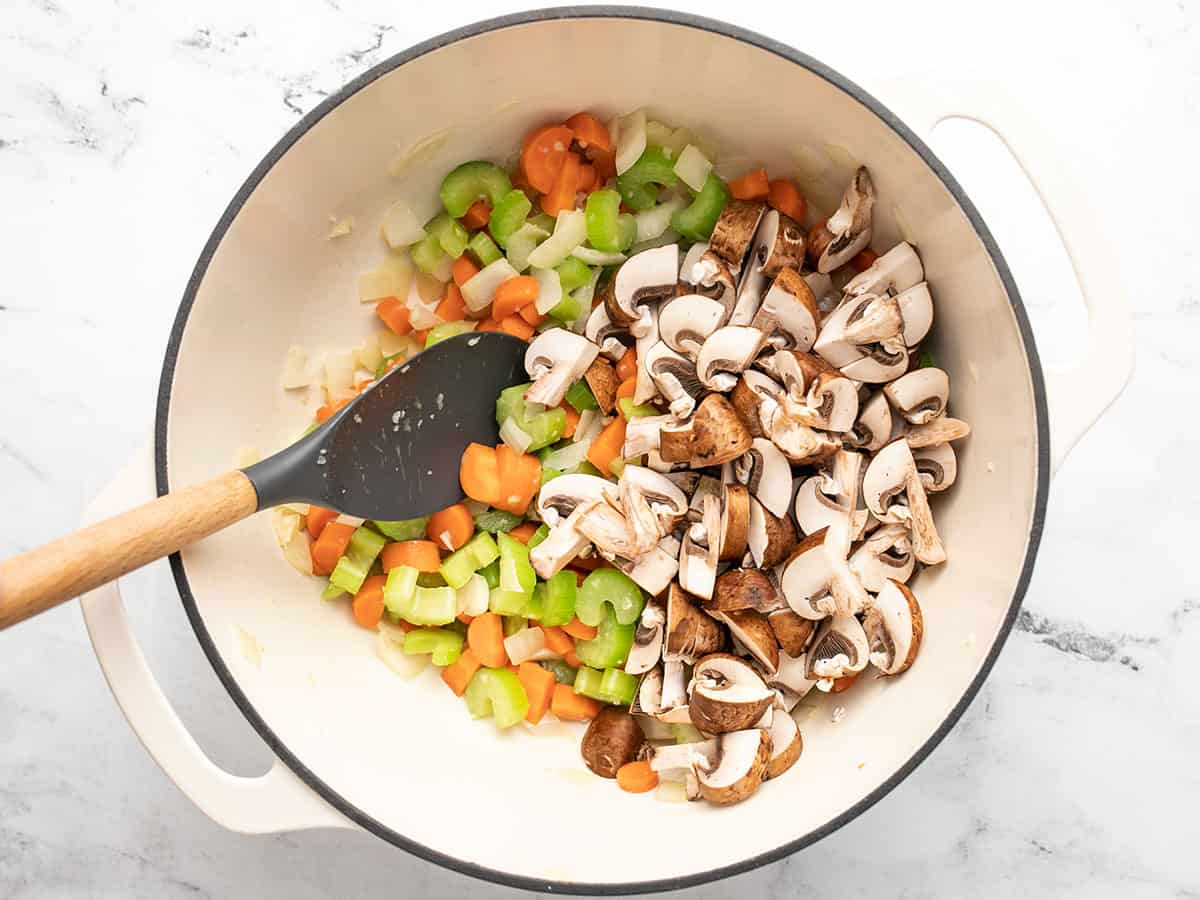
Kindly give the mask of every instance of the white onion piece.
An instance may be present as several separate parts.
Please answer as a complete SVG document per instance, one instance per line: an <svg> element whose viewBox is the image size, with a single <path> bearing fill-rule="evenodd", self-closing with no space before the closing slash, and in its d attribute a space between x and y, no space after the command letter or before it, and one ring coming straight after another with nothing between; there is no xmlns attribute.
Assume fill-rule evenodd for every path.
<svg viewBox="0 0 1200 900"><path fill-rule="evenodd" d="M684 781L661 780L655 791L655 800L666 803L686 803L688 800L686 786Z"/></svg>
<svg viewBox="0 0 1200 900"><path fill-rule="evenodd" d="M664 139L661 144L663 148L667 153L669 158L678 157L688 144L697 143L696 137L685 127L679 127L671 132L669 136Z"/></svg>
<svg viewBox="0 0 1200 900"><path fill-rule="evenodd" d="M589 409L579 413L579 419L572 440L576 442L587 440L589 441L599 434L603 427L600 421L603 417L599 410Z"/></svg>
<svg viewBox="0 0 1200 900"><path fill-rule="evenodd" d="M559 654L553 652L545 646L545 632L540 627L527 627L506 638L504 642L505 650L512 664L517 665L525 661L556 658L560 658Z"/></svg>
<svg viewBox="0 0 1200 900"><path fill-rule="evenodd" d="M301 529L301 515L284 508L278 507L271 510L271 524L277 543L281 548L285 548Z"/></svg>
<svg viewBox="0 0 1200 900"><path fill-rule="evenodd" d="M390 206L385 212L381 224L381 232L389 247L396 248L407 246L421 241L426 235L421 222L411 208L404 201L398 201Z"/></svg>
<svg viewBox="0 0 1200 900"><path fill-rule="evenodd" d="M554 267L566 259L574 249L582 244L587 238L585 213L581 210L564 210L558 214L553 234L531 253L528 260L531 266L542 269Z"/></svg>
<svg viewBox="0 0 1200 900"><path fill-rule="evenodd" d="M379 347L379 336L378 332L372 332L364 341L362 345L354 351L354 360L358 366L373 374L383 360Z"/></svg>
<svg viewBox="0 0 1200 900"><path fill-rule="evenodd" d="M288 349L285 359L281 383L282 387L289 390L307 387L311 380L307 366L307 353L304 347L293 345Z"/></svg>
<svg viewBox="0 0 1200 900"><path fill-rule="evenodd" d="M587 458L587 453L595 437L587 440L574 442L562 448L552 451L542 462L543 467L561 470L567 470L579 465Z"/></svg>
<svg viewBox="0 0 1200 900"><path fill-rule="evenodd" d="M673 197L649 209L635 213L634 217L637 229L634 245L659 238L668 231L672 216L687 205L688 201L682 197Z"/></svg>
<svg viewBox="0 0 1200 900"><path fill-rule="evenodd" d="M579 259L590 266L606 266L619 264L626 260L626 256L619 252L608 252L597 250L591 247L579 246L572 251L571 255Z"/></svg>
<svg viewBox="0 0 1200 900"><path fill-rule="evenodd" d="M515 270L522 273L529 265L529 257L536 247L548 237L549 233L543 228L531 222L526 222L508 238L506 249L506 257Z"/></svg>
<svg viewBox="0 0 1200 900"><path fill-rule="evenodd" d="M280 509L289 511L301 516L305 516L309 515L311 508L310 504L304 503L289 503L285 504L281 504Z"/></svg>
<svg viewBox="0 0 1200 900"><path fill-rule="evenodd" d="M648 145L664 146L670 141L674 130L669 126L657 120L647 120L646 127L646 137Z"/></svg>
<svg viewBox="0 0 1200 900"><path fill-rule="evenodd" d="M465 584L456 590L456 613L472 616L482 615L488 608L490 591L486 579L481 575L475 572Z"/></svg>
<svg viewBox="0 0 1200 900"><path fill-rule="evenodd" d="M363 518L353 516L346 514L340 514L334 521L340 524L347 525L356 528L361 527L366 520Z"/></svg>
<svg viewBox="0 0 1200 900"><path fill-rule="evenodd" d="M686 185L696 192L701 191L713 166L712 162L693 144L688 144L680 153L674 165L673 170Z"/></svg>
<svg viewBox="0 0 1200 900"><path fill-rule="evenodd" d="M388 297L404 297L408 295L413 276L414 266L407 254L389 254L376 269L360 274L358 281L359 300L363 303L375 303Z"/></svg>
<svg viewBox="0 0 1200 900"><path fill-rule="evenodd" d="M381 621L376 644L377 654L394 673L405 679L411 679L422 673L429 666L431 659L430 654L404 654L402 647L404 631L396 627ZM401 636L397 639L391 636L393 630Z"/></svg>
<svg viewBox="0 0 1200 900"><path fill-rule="evenodd" d="M679 242L681 236L672 229L669 228L657 237L636 243L629 250L631 256L644 251Z"/></svg>
<svg viewBox="0 0 1200 900"><path fill-rule="evenodd" d="M600 275L600 269L594 269L588 282L580 286L572 293L572 297L580 301L585 311L580 321L586 322L591 310L591 306L596 288Z"/></svg>
<svg viewBox="0 0 1200 900"><path fill-rule="evenodd" d="M640 109L621 118L619 125L615 158L616 171L618 175L622 174L634 165L646 149L647 143L647 127L645 111Z"/></svg>
<svg viewBox="0 0 1200 900"><path fill-rule="evenodd" d="M397 335L389 330L378 332L378 341L380 353L384 357L393 357L401 354L406 358L413 356L423 348L411 335Z"/></svg>
<svg viewBox="0 0 1200 900"><path fill-rule="evenodd" d="M452 276L454 259L445 254L439 261L437 265L431 274L435 279L444 285L448 283L452 280Z"/></svg>
<svg viewBox="0 0 1200 900"><path fill-rule="evenodd" d="M324 376L323 385L332 398L339 399L345 395L353 392L353 377L355 369L355 364L351 354L347 353L327 354L324 363Z"/></svg>
<svg viewBox="0 0 1200 900"><path fill-rule="evenodd" d="M534 271L533 276L538 284L538 293L535 303L535 308L539 314L545 315L562 301L563 293L559 273L554 269L539 269Z"/></svg>
<svg viewBox="0 0 1200 900"><path fill-rule="evenodd" d="M310 542L305 530L299 529L291 538L287 544L282 547L283 556L288 563L299 572L306 575L313 575Z"/></svg>
<svg viewBox="0 0 1200 900"><path fill-rule="evenodd" d="M482 269L463 284L461 289L467 308L473 311L479 311L492 302L496 289L503 283L519 274L505 258L500 258Z"/></svg>
<svg viewBox="0 0 1200 900"><path fill-rule="evenodd" d="M519 427L519 425L510 417L505 419L499 430L499 435L506 445L518 453L523 454L533 441L532 436Z"/></svg>

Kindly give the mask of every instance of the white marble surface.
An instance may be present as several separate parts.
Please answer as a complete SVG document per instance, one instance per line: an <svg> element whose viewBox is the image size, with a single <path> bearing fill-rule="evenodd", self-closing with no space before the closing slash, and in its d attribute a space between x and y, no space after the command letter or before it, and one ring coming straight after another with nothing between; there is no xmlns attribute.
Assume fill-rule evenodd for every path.
<svg viewBox="0 0 1200 900"><path fill-rule="evenodd" d="M889 77L909 65L946 74L965 64L1002 81L1074 151L1070 164L1098 200L1123 261L1136 314L1137 373L1127 393L1073 454L1055 484L1040 560L1019 626L983 691L945 743L898 790L846 828L790 860L693 892L693 896L961 897L1200 897L1200 857L1194 848L1200 726L1200 586L1191 546L1200 489L1182 464L1200 453L1200 426L1191 417L1200 386L1200 268L1195 247L1200 196L1195 175L1200 69L1197 8L1160 0L1078 4L1014 1L1001 4L863 2L828 12L744 0L734 8L711 1L672 5L738 22L798 45L889 99ZM468 0L452 5L344 1L164 3L142 0L6 0L0 7L0 477L0 555L8 555L69 530L85 502L149 432L158 370L170 320L196 255L234 189L283 130L340 83L416 40L514 6ZM136 743L105 687L75 608L63 608L0 636L0 897L123 897L514 896L416 860L369 836L330 832L248 838L224 832L185 800ZM224 694L193 639L161 566L142 575L133 611L152 663L184 719L216 760L240 773L262 772L268 754ZM1046 357L1069 359L1080 317L1063 271L976 134L950 128L935 139L997 230L1022 286Z"/></svg>

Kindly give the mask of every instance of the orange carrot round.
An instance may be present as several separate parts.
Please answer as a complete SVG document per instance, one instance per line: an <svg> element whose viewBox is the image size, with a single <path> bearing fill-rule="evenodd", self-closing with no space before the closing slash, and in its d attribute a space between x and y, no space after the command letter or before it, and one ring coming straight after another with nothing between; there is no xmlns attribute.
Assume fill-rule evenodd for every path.
<svg viewBox="0 0 1200 900"><path fill-rule="evenodd" d="M550 709L559 719L566 721L584 721L595 717L603 707L600 702L592 698L577 694L570 686L563 684L555 684Z"/></svg>
<svg viewBox="0 0 1200 900"><path fill-rule="evenodd" d="M556 653L564 655L574 651L574 641L561 627L547 626L540 626L545 636L545 644L547 648Z"/></svg>
<svg viewBox="0 0 1200 900"><path fill-rule="evenodd" d="M504 645L503 625L501 617L491 612L486 612L477 617L468 625L467 638L468 647L481 664L490 668L498 668L508 665L508 660Z"/></svg>
<svg viewBox="0 0 1200 900"><path fill-rule="evenodd" d="M389 297L379 302L376 306L376 314L386 324L390 330L399 335L408 334L412 329L410 322L411 313L405 304L395 297Z"/></svg>
<svg viewBox="0 0 1200 900"><path fill-rule="evenodd" d="M443 680L456 696L461 696L465 693L467 686L477 670L481 667L481 663L470 648L466 647L455 662L443 669L441 676Z"/></svg>
<svg viewBox="0 0 1200 900"><path fill-rule="evenodd" d="M501 485L495 449L476 443L470 443L464 452L460 466L460 483L467 497L489 505L499 500Z"/></svg>
<svg viewBox="0 0 1200 900"><path fill-rule="evenodd" d="M539 288L538 282L534 277L527 275L519 275L506 280L496 289L492 302L492 316L498 320L502 320L516 313L524 307L534 302L538 296Z"/></svg>
<svg viewBox="0 0 1200 900"><path fill-rule="evenodd" d="M581 193L587 193L592 191L597 185L597 175L595 167L589 163L585 163L580 166L578 180L576 190Z"/></svg>
<svg viewBox="0 0 1200 900"><path fill-rule="evenodd" d="M531 326L535 327L543 322L548 317L539 313L536 308L535 304L531 303L524 306L518 311L517 316Z"/></svg>
<svg viewBox="0 0 1200 900"><path fill-rule="evenodd" d="M470 258L464 255L457 258L452 265L452 278L455 284L460 287L481 270Z"/></svg>
<svg viewBox="0 0 1200 900"><path fill-rule="evenodd" d="M633 398L636 392L636 375L623 379L615 395L615 400L619 400L625 398Z"/></svg>
<svg viewBox="0 0 1200 900"><path fill-rule="evenodd" d="M540 486L541 472L541 465L537 457L527 454L519 454L503 443L495 447L500 487L500 497L490 505L519 515L524 514Z"/></svg>
<svg viewBox="0 0 1200 900"><path fill-rule="evenodd" d="M591 640L595 638L598 632L597 627L587 625L578 619L578 617L573 617L572 620L561 628L568 635L578 640Z"/></svg>
<svg viewBox="0 0 1200 900"><path fill-rule="evenodd" d="M322 529L320 537L311 545L310 552L314 575L329 575L333 570L339 558L344 554L356 527L334 521L329 523Z"/></svg>
<svg viewBox="0 0 1200 900"><path fill-rule="evenodd" d="M305 524L311 538L315 540L319 537L324 527L330 522L337 518L338 514L336 511L315 506L310 506Z"/></svg>
<svg viewBox="0 0 1200 900"><path fill-rule="evenodd" d="M382 566L385 572L390 572L394 568L404 565L411 566L424 573L433 573L439 570L441 563L438 545L431 541L414 540L410 541L394 542L385 545L381 553Z"/></svg>
<svg viewBox="0 0 1200 900"><path fill-rule="evenodd" d="M524 522L514 528L508 532L509 536L514 538L522 543L527 544L537 529L537 525L531 522Z"/></svg>
<svg viewBox="0 0 1200 900"><path fill-rule="evenodd" d="M587 460L605 475L611 474L611 466L614 460L620 456L625 441L626 427L627 423L623 416L618 415L610 422L594 440L587 453Z"/></svg>
<svg viewBox="0 0 1200 900"><path fill-rule="evenodd" d="M604 151L612 151L613 147L610 133L607 127L595 116L587 112L580 112L567 119L565 124L572 132L575 140L582 148L594 148Z"/></svg>
<svg viewBox="0 0 1200 900"><path fill-rule="evenodd" d="M651 767L649 761L639 760L622 765L617 771L616 776L617 785L623 790L632 793L641 793L649 791L656 787L659 782L658 774Z"/></svg>
<svg viewBox="0 0 1200 900"><path fill-rule="evenodd" d="M728 186L731 194L735 199L744 200L764 200L768 198L769 192L769 182L766 170L763 167L746 173L742 176L729 182Z"/></svg>
<svg viewBox="0 0 1200 900"><path fill-rule="evenodd" d="M444 322L462 321L466 316L466 310L465 301L457 284L452 281L446 287L446 294L435 310L436 317Z"/></svg>
<svg viewBox="0 0 1200 900"><path fill-rule="evenodd" d="M352 602L352 610L355 621L364 628L375 629L378 625L382 617L384 609L384 602L383 589L386 582L386 576L372 575L365 579L361 588L355 595Z"/></svg>
<svg viewBox="0 0 1200 900"><path fill-rule="evenodd" d="M462 225L470 231L477 231L485 227L488 223L492 209L487 201L480 199L470 206L461 219Z"/></svg>
<svg viewBox="0 0 1200 900"><path fill-rule="evenodd" d="M541 194L546 194L554 188L568 155L570 145L574 136L571 130L564 125L551 125L537 129L528 136L524 143L521 156L521 168L530 185Z"/></svg>
<svg viewBox="0 0 1200 900"><path fill-rule="evenodd" d="M316 412L316 419L318 423L323 423L353 400L355 396L349 396L332 403L320 407Z"/></svg>
<svg viewBox="0 0 1200 900"><path fill-rule="evenodd" d="M526 719L530 724L537 724L544 716L551 706L553 693L556 683L555 675L535 662L525 660L517 668L517 676L525 690L529 703Z"/></svg>
<svg viewBox="0 0 1200 900"><path fill-rule="evenodd" d="M455 504L434 514L429 519L427 526L427 537L441 548L450 551L458 550L474 535L474 523L472 515L464 504Z"/></svg>
<svg viewBox="0 0 1200 900"><path fill-rule="evenodd" d="M636 376L637 370L637 354L635 348L629 347L616 364L616 375L623 381Z"/></svg>
<svg viewBox="0 0 1200 900"><path fill-rule="evenodd" d="M580 414L574 407L564 400L559 406L564 412L567 418L567 423L562 435L563 438L570 438L574 436L580 419Z"/></svg>
<svg viewBox="0 0 1200 900"><path fill-rule="evenodd" d="M807 212L807 204L805 199L794 183L788 179L777 179L769 183L768 200L769 205L798 222L802 224Z"/></svg>
<svg viewBox="0 0 1200 900"><path fill-rule="evenodd" d="M498 321L498 330L511 335L525 341L529 341L533 337L534 331L534 327L527 322L519 315L511 315Z"/></svg>
<svg viewBox="0 0 1200 900"><path fill-rule="evenodd" d="M550 190L544 193L541 202L541 209L548 215L557 216L559 212L574 209L582 164L579 156L574 153L567 153L558 176Z"/></svg>

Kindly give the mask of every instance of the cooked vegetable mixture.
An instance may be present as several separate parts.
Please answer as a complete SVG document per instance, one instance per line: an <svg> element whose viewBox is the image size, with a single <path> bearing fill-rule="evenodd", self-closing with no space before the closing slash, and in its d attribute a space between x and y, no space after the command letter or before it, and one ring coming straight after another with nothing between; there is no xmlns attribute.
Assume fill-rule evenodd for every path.
<svg viewBox="0 0 1200 900"><path fill-rule="evenodd" d="M952 442L968 435L968 425L947 415L949 381L925 344L933 322L933 303L919 256L903 241L880 256L870 247L875 190L867 169L856 169L836 209L811 210L800 184L756 168L726 184L694 137L635 112L606 125L587 111L527 134L514 172L486 159L464 162L444 176L438 214L424 224L402 203L387 210L381 230L390 250L383 265L359 278L360 299L374 304L383 329L350 357L325 359L323 421L393 368L436 342L467 331L499 330L528 341L528 383L505 389L496 400L497 446L469 445L459 468L464 501L424 519L367 523L313 506L277 510L276 534L291 564L327 580L325 599L348 598L356 623L379 632L380 655L403 675L433 664L470 715L506 728L547 718L590 722L581 741L585 765L633 793L671 781L690 799L735 803L797 762L803 743L791 711L808 691L844 692L871 666L878 677L896 677L913 664L922 641L923 612L908 584L918 568L946 561L928 497L953 485L957 469ZM284 388L305 386L306 354L293 347L285 367Z"/></svg>

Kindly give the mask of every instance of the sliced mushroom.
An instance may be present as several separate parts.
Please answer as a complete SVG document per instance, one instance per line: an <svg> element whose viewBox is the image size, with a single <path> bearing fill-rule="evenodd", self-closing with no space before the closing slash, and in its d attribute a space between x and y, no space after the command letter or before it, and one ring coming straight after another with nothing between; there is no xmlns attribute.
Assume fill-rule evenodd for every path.
<svg viewBox="0 0 1200 900"><path fill-rule="evenodd" d="M752 795L762 782L771 752L771 739L769 733L761 729L750 729L723 735L719 738L715 768L710 769L698 768L699 791L705 800L718 805L727 805L742 801Z"/></svg>
<svg viewBox="0 0 1200 900"><path fill-rule="evenodd" d="M805 675L806 665L806 659L804 655L793 656L785 652L780 655L779 665L775 674L767 678L768 686L784 690L795 698L796 702L811 690L815 684L815 679L810 679Z"/></svg>
<svg viewBox="0 0 1200 900"><path fill-rule="evenodd" d="M694 268L709 250L708 242L700 241L693 244L684 255L679 272L679 281L681 285L694 286L699 282L695 279Z"/></svg>
<svg viewBox="0 0 1200 900"><path fill-rule="evenodd" d="M916 347L928 334L933 324L934 312L932 298L927 284L922 282L898 294L896 298L904 323L903 335L905 344L910 348Z"/></svg>
<svg viewBox="0 0 1200 900"><path fill-rule="evenodd" d="M832 686L832 681L862 671L869 661L870 649L867 637L862 625L854 615L836 615L824 621L818 629L806 654L806 677L817 682L818 689L827 690Z"/></svg>
<svg viewBox="0 0 1200 900"><path fill-rule="evenodd" d="M706 339L725 322L728 312L721 302L699 294L686 294L666 302L660 311L659 330L661 340L674 351L690 360L694 361Z"/></svg>
<svg viewBox="0 0 1200 900"><path fill-rule="evenodd" d="M854 615L867 606L870 601L865 589L850 569L846 560L847 544L844 538L844 529L829 529L819 531L800 542L784 564L780 576L780 589L790 608L805 619L819 620L833 614Z"/></svg>
<svg viewBox="0 0 1200 900"><path fill-rule="evenodd" d="M644 733L632 715L623 709L612 705L601 710L590 723L584 735L581 746L581 754L588 768L596 774L606 778L615 778L620 767L636 759L645 742Z"/></svg>
<svg viewBox="0 0 1200 900"><path fill-rule="evenodd" d="M813 271L803 275L804 279L812 291L823 319L831 314L838 305L841 299L840 293L834 289L831 277L827 274Z"/></svg>
<svg viewBox="0 0 1200 900"><path fill-rule="evenodd" d="M732 389L738 381L738 375L749 367L764 345L765 339L763 332L748 326L725 326L716 330L706 339L697 356L696 363L697 375L702 383L713 390L724 392Z"/></svg>
<svg viewBox="0 0 1200 900"><path fill-rule="evenodd" d="M648 594L655 596L665 592L678 571L679 542L669 534L649 551L633 559L608 553L602 554L610 559L616 568L628 576Z"/></svg>
<svg viewBox="0 0 1200 900"><path fill-rule="evenodd" d="M820 273L829 273L840 267L869 245L872 232L872 210L875 199L874 185L866 168L860 167L843 194L841 205L826 221L813 227L808 236L808 259Z"/></svg>
<svg viewBox="0 0 1200 900"><path fill-rule="evenodd" d="M638 622L634 637L634 643L627 658L624 669L629 674L640 675L648 672L658 665L662 653L666 620L665 602L651 595L647 600ZM661 697L661 684L659 689Z"/></svg>
<svg viewBox="0 0 1200 900"><path fill-rule="evenodd" d="M691 724L687 705L686 680L683 663L678 661L667 661L654 667L645 673L640 683L635 701L636 711L652 716L660 722L680 724Z"/></svg>
<svg viewBox="0 0 1200 900"><path fill-rule="evenodd" d="M812 350L849 378L873 384L889 382L906 372L908 362L908 353L903 341L897 340L858 346L846 337L846 331L850 317L863 307L870 304L872 297L849 299L832 312L823 324Z"/></svg>
<svg viewBox="0 0 1200 900"><path fill-rule="evenodd" d="M846 377L869 384L882 384L895 380L907 370L909 359L907 350L889 350L879 343L860 348L866 352L863 357L841 367L841 371Z"/></svg>
<svg viewBox="0 0 1200 900"><path fill-rule="evenodd" d="M692 772L714 768L719 754L719 741L716 737L707 740L680 744L667 745L655 747L650 760L651 769L660 773L684 770Z"/></svg>
<svg viewBox="0 0 1200 900"><path fill-rule="evenodd" d="M843 337L848 341L859 346L874 343L884 343L890 346L897 341L903 343L904 320L897 299L889 295L866 294L856 298L854 310L847 319Z"/></svg>
<svg viewBox="0 0 1200 900"><path fill-rule="evenodd" d="M677 288L679 267L678 244L669 244L638 253L623 262L604 292L604 303L611 323L628 328L636 338L644 325L649 303L674 296Z"/></svg>
<svg viewBox="0 0 1200 900"><path fill-rule="evenodd" d="M868 466L863 480L862 491L868 508L883 522L900 522L909 524L912 532L913 550L918 560L928 565L935 565L945 561L946 553L935 525L921 477L906 440L900 439L889 443L877 453ZM907 505L893 504L902 492L906 496Z"/></svg>
<svg viewBox="0 0 1200 900"><path fill-rule="evenodd" d="M656 396L658 388L649 370L652 348L660 344L658 328L659 308L656 303L644 305L641 309L641 318L629 328L635 336L636 364L636 382L633 400L634 404L644 404Z"/></svg>
<svg viewBox="0 0 1200 900"><path fill-rule="evenodd" d="M528 402L556 406L561 403L568 387L584 375L599 352L599 347L589 340L566 329L558 328L544 331L529 344L524 360L526 371L534 381L524 396Z"/></svg>
<svg viewBox="0 0 1200 900"><path fill-rule="evenodd" d="M770 410L766 402L760 408L760 415L773 414L763 422L771 441L794 465L818 464L829 458L841 448L841 442L838 437L811 427L793 415L793 402L785 396L783 403Z"/></svg>
<svg viewBox="0 0 1200 900"><path fill-rule="evenodd" d="M864 616L863 628L870 647L869 662L886 675L897 675L909 668L917 656L923 634L923 618L921 609L912 591L898 581L887 581Z"/></svg>
<svg viewBox="0 0 1200 900"><path fill-rule="evenodd" d="M600 477L584 474L572 473L555 478L543 485L538 495L536 507L539 519L552 528L572 514L580 504L601 502L605 500L611 483Z"/></svg>
<svg viewBox="0 0 1200 900"><path fill-rule="evenodd" d="M869 536L851 555L848 561L849 567L867 591L878 594L890 580L906 583L911 576L915 567L915 562L908 530L904 525L893 524L881 527Z"/></svg>
<svg viewBox="0 0 1200 900"><path fill-rule="evenodd" d="M851 430L843 436L843 441L846 446L874 453L891 439L893 424L890 405L882 391L873 392L865 403L861 404L856 422Z"/></svg>
<svg viewBox="0 0 1200 900"><path fill-rule="evenodd" d="M713 252L705 252L691 270L691 282L694 286L694 292L718 302L724 308L726 321L736 305L737 284L735 276L726 263Z"/></svg>
<svg viewBox="0 0 1200 900"><path fill-rule="evenodd" d="M900 293L922 282L924 277L923 265L915 250L907 242L901 242L878 258L866 270L856 275L844 286L844 293L849 296L868 294Z"/></svg>
<svg viewBox="0 0 1200 900"><path fill-rule="evenodd" d="M618 485L620 503L633 536L638 555L645 553L671 531L687 512L688 502L682 491L663 475L641 466L626 465L621 474Z"/></svg>
<svg viewBox="0 0 1200 900"><path fill-rule="evenodd" d="M774 278L787 267L798 271L803 267L806 251L806 235L804 229L793 219L772 209L765 213L756 233L754 243L754 264L764 277Z"/></svg>
<svg viewBox="0 0 1200 900"><path fill-rule="evenodd" d="M766 436L764 421L768 422L775 413L779 402L784 394L784 388L770 377L762 372L754 370L746 370L742 375L730 396L731 402L753 437L760 438ZM766 408L764 416L763 405L769 401L772 405Z"/></svg>
<svg viewBox="0 0 1200 900"><path fill-rule="evenodd" d="M797 491L793 509L796 522L803 534L812 534L826 527L838 525L848 528L851 539L857 539L865 527L868 511L857 509L863 457L855 451L840 450L834 457L831 469L806 479Z"/></svg>
<svg viewBox="0 0 1200 900"><path fill-rule="evenodd" d="M814 294L808 284L795 268L784 268L779 273L765 295L750 324L766 334L768 344L777 349L795 349L805 352L809 351L815 342L819 328L820 314Z"/></svg>
<svg viewBox="0 0 1200 900"><path fill-rule="evenodd" d="M690 525L682 542L679 560L679 585L689 593L706 601L712 596L715 584L721 535L721 501L719 495L713 492L706 492L702 498L702 520Z"/></svg>
<svg viewBox="0 0 1200 900"><path fill-rule="evenodd" d="M674 420L671 416L636 416L628 420L625 433L625 442L622 449L623 459L634 459L643 455L658 451L660 447L661 429L672 424Z"/></svg>
<svg viewBox="0 0 1200 900"><path fill-rule="evenodd" d="M585 336L599 347L602 354L612 360L619 360L624 354L627 348L626 341L628 337L625 327L614 324L609 317L606 306L602 303L592 309L586 322L584 332Z"/></svg>
<svg viewBox="0 0 1200 900"><path fill-rule="evenodd" d="M774 631L769 624L767 616L753 608L734 611L717 613L717 617L728 627L732 638L743 646L748 654L760 664L767 673L775 673L779 662L779 644Z"/></svg>
<svg viewBox="0 0 1200 900"><path fill-rule="evenodd" d="M790 656L797 657L803 653L815 629L814 621L802 617L790 609L778 609L766 615L768 622L782 651Z"/></svg>
<svg viewBox="0 0 1200 900"><path fill-rule="evenodd" d="M771 738L772 748L764 774L764 780L778 777L792 767L802 754L803 742L798 726L790 714L776 714L768 731Z"/></svg>
<svg viewBox="0 0 1200 900"><path fill-rule="evenodd" d="M706 609L716 612L730 612L750 609L765 613L781 608L782 603L775 586L764 572L757 569L733 568L721 574L717 579L711 602L705 604Z"/></svg>
<svg viewBox="0 0 1200 900"><path fill-rule="evenodd" d="M957 461L955 452L949 442L913 451L913 457L923 484L927 492L934 493L946 490L956 481Z"/></svg>
<svg viewBox="0 0 1200 900"><path fill-rule="evenodd" d="M910 447L914 450L937 445L964 438L970 434L970 426L965 422L945 416L939 416L922 425L909 427L904 432L903 437Z"/></svg>
<svg viewBox="0 0 1200 900"><path fill-rule="evenodd" d="M753 727L773 702L773 693L748 663L730 654L714 653L697 660L693 671L690 692L689 710L692 722L699 730L712 734L724 734Z"/></svg>
<svg viewBox="0 0 1200 900"><path fill-rule="evenodd" d="M659 341L652 346L644 358L644 366L651 380L668 403L672 415L681 419L691 415L699 398L705 393L705 386L697 379L695 366L691 361L672 350L666 343ZM640 366L643 358L639 356Z"/></svg>
<svg viewBox="0 0 1200 900"><path fill-rule="evenodd" d="M644 552L641 548L629 522L622 512L607 502L597 503L588 510L588 514L576 524L577 530L592 542L600 552L608 558L619 557L632 560Z"/></svg>
<svg viewBox="0 0 1200 900"><path fill-rule="evenodd" d="M794 526L788 516L777 517L763 506L757 499L752 497L750 504L751 509L748 542L749 551L757 567L769 567L779 564L793 551L797 544L797 538Z"/></svg>
<svg viewBox="0 0 1200 900"><path fill-rule="evenodd" d="M596 401L601 412L605 415L612 415L616 405L616 393L620 384L620 379L617 375L614 366L606 359L597 356L584 374L584 380Z"/></svg>
<svg viewBox="0 0 1200 900"><path fill-rule="evenodd" d="M739 273L754 240L767 207L762 201L730 200L726 204L714 226L708 245L709 250L725 262L735 276Z"/></svg>
<svg viewBox="0 0 1200 900"><path fill-rule="evenodd" d="M862 300L858 298L851 298L840 304L824 321L812 350L837 369L863 358L863 354L845 335L848 319L854 314Z"/></svg>
<svg viewBox="0 0 1200 900"><path fill-rule="evenodd" d="M755 438L747 452L733 462L733 474L738 482L746 485L752 495L776 517L785 516L790 502L792 485L791 468L783 452L770 441L764 438Z"/></svg>
<svg viewBox="0 0 1200 900"><path fill-rule="evenodd" d="M529 552L529 560L535 571L543 580L551 578L588 547L590 541L575 527L597 502L593 500L588 500L575 507L567 517L551 527L548 536Z"/></svg>
<svg viewBox="0 0 1200 900"><path fill-rule="evenodd" d="M666 462L685 462L694 469L721 464L741 456L751 445L751 436L728 400L719 394L709 394L700 403L691 419L681 424L662 428L660 436L660 453Z"/></svg>
<svg viewBox="0 0 1200 900"><path fill-rule="evenodd" d="M749 490L744 485L724 483L722 488L721 541L719 556L721 560L741 559L746 553L749 528L750 506Z"/></svg>
<svg viewBox="0 0 1200 900"><path fill-rule="evenodd" d="M725 638L720 625L693 603L693 598L676 584L670 584L667 598L667 626L664 659L690 661L707 654L719 651L724 644Z"/></svg>
<svg viewBox="0 0 1200 900"><path fill-rule="evenodd" d="M790 398L803 405L802 409L791 411L792 415L803 418L806 425L824 430L841 433L851 430L858 415L858 388L853 382L818 356L791 350L778 351L774 357L774 366Z"/></svg>
<svg viewBox="0 0 1200 900"><path fill-rule="evenodd" d="M668 479L686 495L691 495L696 492L700 483L702 477L700 473L695 471L679 471L666 474Z"/></svg>
<svg viewBox="0 0 1200 900"><path fill-rule="evenodd" d="M915 425L924 425L945 413L949 397L949 379L944 370L932 366L911 371L886 386L882 392L908 423Z"/></svg>

